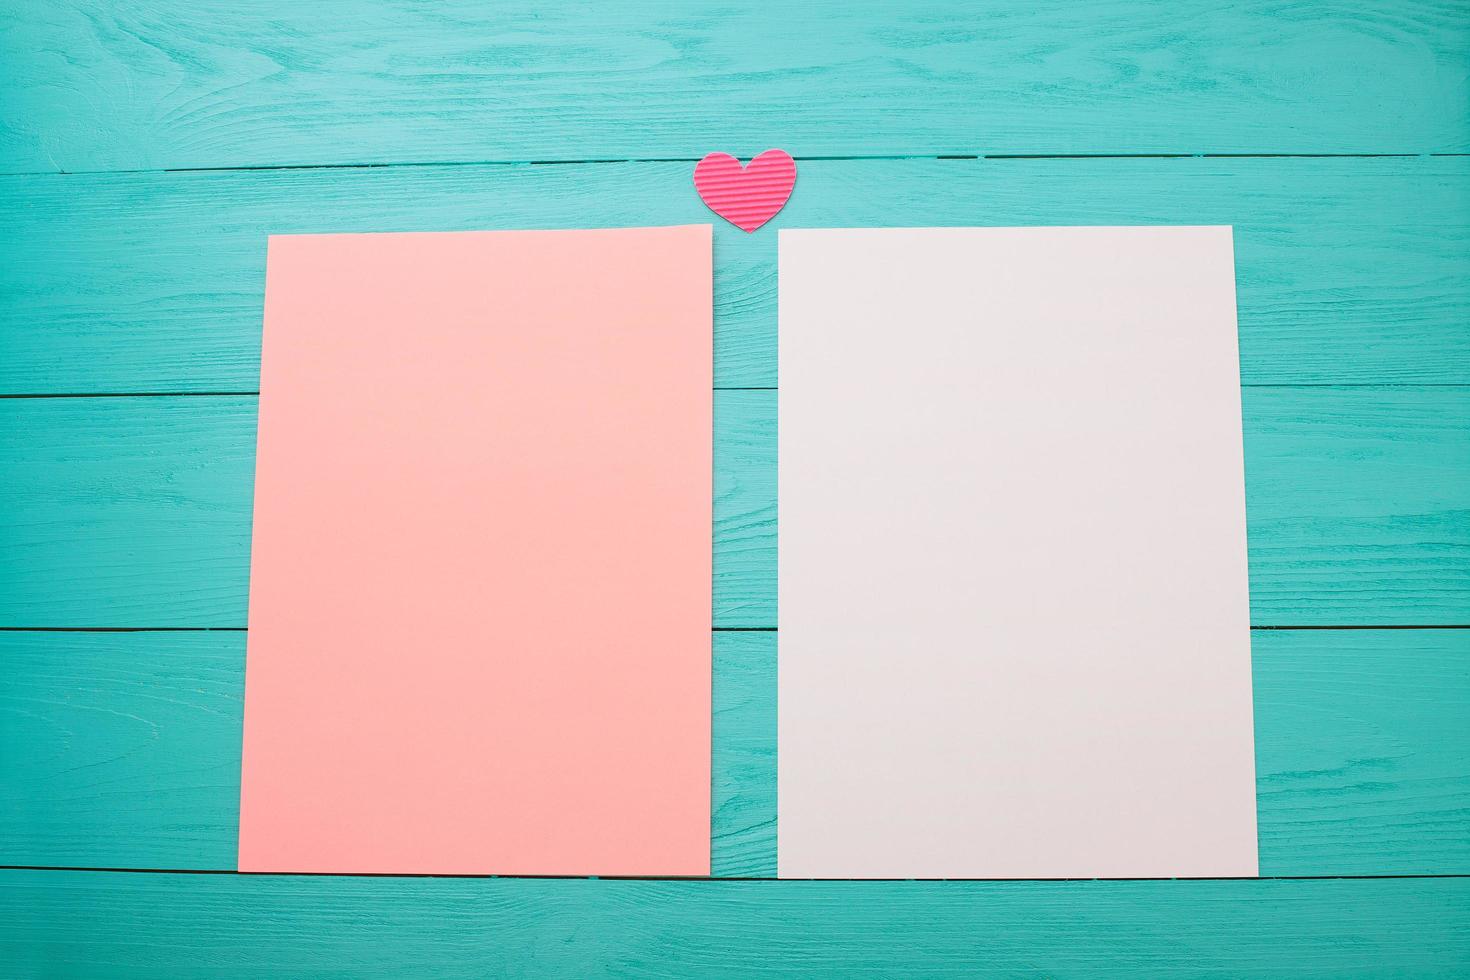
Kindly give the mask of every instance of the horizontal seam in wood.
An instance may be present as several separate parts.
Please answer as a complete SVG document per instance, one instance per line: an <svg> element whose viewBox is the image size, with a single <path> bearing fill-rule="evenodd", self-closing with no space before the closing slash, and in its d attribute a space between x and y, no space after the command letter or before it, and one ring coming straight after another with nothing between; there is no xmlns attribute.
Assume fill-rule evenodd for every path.
<svg viewBox="0 0 1470 980"><path fill-rule="evenodd" d="M1109 878L827 878L628 876L445 874L322 872L246 872L230 869L181 869L32 865L0 865L0 871L30 871L123 874L231 876L254 878L314 878L455 879L654 882L685 882L706 884L768 882L775 883L804 881L866 883L931 883L954 882L992 883L1045 883L1212 882L1233 881L1246 882L1299 881L1460 879L1470 877L1464 873L1421 873L1362 875L1293 875L1242 877L1236 876L1168 878L1164 877Z"/></svg>
<svg viewBox="0 0 1470 980"><path fill-rule="evenodd" d="M1260 159L1429 159L1468 157L1470 153L1454 152L1258 152L1070 153L974 153L799 155L792 157L799 162L877 162L917 160L962 161L1217 159L1239 160ZM80 176L296 171L307 170L350 170L428 168L608 165L628 164L697 163L700 157L647 157L514 160L400 161L311 164L278 164L91 170L16 171L0 174L5 177L55 176Z"/></svg>
<svg viewBox="0 0 1470 980"><path fill-rule="evenodd" d="M259 390L210 390L204 391L72 392L0 393L0 400L80 399L90 398L259 397ZM1244 382L1239 386L1243 389L1275 389L1280 390L1311 389L1373 390L1426 389L1470 389L1469 382ZM711 391L779 391L779 386L714 386Z"/></svg>
<svg viewBox="0 0 1470 980"><path fill-rule="evenodd" d="M0 632L97 633L196 632L248 632L248 627L130 626L0 626ZM1416 630L1470 630L1470 624L1312 624L1306 625L1272 624L1249 626L1251 631L1393 631ZM710 631L717 633L760 632L779 633L778 626L713 626Z"/></svg>

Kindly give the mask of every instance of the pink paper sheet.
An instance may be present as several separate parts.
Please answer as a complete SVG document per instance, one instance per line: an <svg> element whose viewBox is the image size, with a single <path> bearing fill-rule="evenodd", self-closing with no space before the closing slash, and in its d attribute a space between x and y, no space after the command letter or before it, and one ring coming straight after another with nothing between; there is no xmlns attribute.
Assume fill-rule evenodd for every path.
<svg viewBox="0 0 1470 980"><path fill-rule="evenodd" d="M239 848L242 871L587 875L703 875L709 873L712 373L711 228L687 228L272 237L269 247L256 479Z"/></svg>

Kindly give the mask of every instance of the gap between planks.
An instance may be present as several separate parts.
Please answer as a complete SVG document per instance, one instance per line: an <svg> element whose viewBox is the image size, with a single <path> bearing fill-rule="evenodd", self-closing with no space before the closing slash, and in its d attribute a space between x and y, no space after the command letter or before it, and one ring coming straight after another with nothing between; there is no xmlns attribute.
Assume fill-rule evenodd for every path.
<svg viewBox="0 0 1470 980"><path fill-rule="evenodd" d="M1368 152L1356 153L1337 153L1263 152L1241 153L1216 152L1196 153L1138 153L917 154L792 155L797 162L940 160L956 161L1069 160L1248 159L1398 159L1467 157L1470 153ZM701 158L677 156L522 160L467 160L318 164L292 164L89 170L19 171L0 174L9 177L43 176L130 175L157 173L216 173L276 171L505 166L563 166L623 164L696 163Z"/></svg>
<svg viewBox="0 0 1470 980"><path fill-rule="evenodd" d="M259 397L259 390L210 390L204 391L80 392L42 393L0 393L0 399L30 400L45 399L210 397ZM1364 389L1368 390L1426 388L1470 388L1470 384L1452 382L1428 383L1408 382L1363 382L1359 383L1241 383L1241 389L1342 389L1347 390ZM712 387L712 391L779 391L779 386L717 386Z"/></svg>
<svg viewBox="0 0 1470 980"><path fill-rule="evenodd" d="M248 632L248 627L199 627L177 626L162 627L54 626L0 626L0 632L115 633L174 632ZM1314 624L1308 625L1272 624L1249 626L1251 631L1346 631L1463 630L1470 629L1470 624L1355 624L1333 625ZM772 626L713 626L710 631L716 633L733 632L778 632L780 628Z"/></svg>
<svg viewBox="0 0 1470 980"><path fill-rule="evenodd" d="M229 876L249 878L368 878L500 880L696 882L713 884L763 882L837 882L858 883L949 882L1035 883L1122 882L1168 882L1386 880L1457 879L1470 878L1470 874L1294 875L1245 877L1234 876L1176 878L1156 877L1114 878L782 878L773 877L532 875L376 873L358 872L245 872L229 869L181 869L32 865L0 865L0 871L78 872L120 874Z"/></svg>

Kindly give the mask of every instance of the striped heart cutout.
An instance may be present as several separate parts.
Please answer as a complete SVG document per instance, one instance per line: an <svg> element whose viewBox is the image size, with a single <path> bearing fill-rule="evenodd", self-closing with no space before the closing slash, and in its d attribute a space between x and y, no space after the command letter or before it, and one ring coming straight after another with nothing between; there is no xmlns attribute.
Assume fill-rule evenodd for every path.
<svg viewBox="0 0 1470 980"><path fill-rule="evenodd" d="M701 198L710 209L746 232L753 232L779 212L791 195L796 177L795 160L782 149L770 149L759 154L743 167L735 157L722 152L714 152L707 155L696 165L693 176L695 187Z"/></svg>

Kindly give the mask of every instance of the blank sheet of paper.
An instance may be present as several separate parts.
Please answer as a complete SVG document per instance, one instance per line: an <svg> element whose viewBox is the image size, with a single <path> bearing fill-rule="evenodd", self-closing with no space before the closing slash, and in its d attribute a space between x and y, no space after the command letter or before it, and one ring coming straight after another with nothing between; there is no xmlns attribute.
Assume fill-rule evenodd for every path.
<svg viewBox="0 0 1470 980"><path fill-rule="evenodd" d="M709 873L712 373L711 228L693 227L619 230L284 236L269 243L249 615L239 866L245 871L582 875L701 875Z"/></svg>
<svg viewBox="0 0 1470 980"><path fill-rule="evenodd" d="M1231 229L1223 227L785 230L780 233L779 714L778 866L781 877L903 878L1249 876L1257 873L1245 505Z"/></svg>

